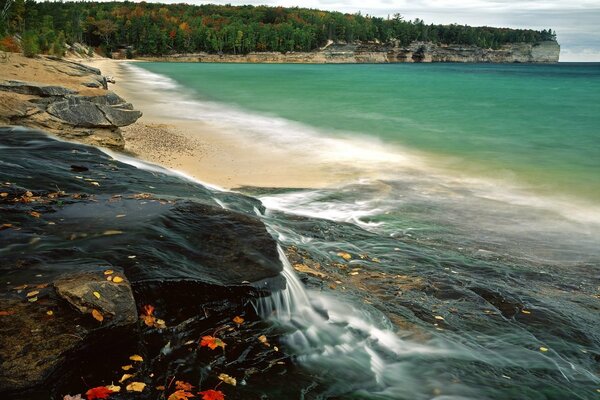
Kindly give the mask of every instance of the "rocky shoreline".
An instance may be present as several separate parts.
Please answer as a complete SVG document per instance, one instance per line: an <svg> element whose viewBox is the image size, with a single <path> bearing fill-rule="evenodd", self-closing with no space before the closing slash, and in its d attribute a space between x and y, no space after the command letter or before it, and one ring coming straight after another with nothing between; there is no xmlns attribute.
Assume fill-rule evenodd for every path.
<svg viewBox="0 0 600 400"><path fill-rule="evenodd" d="M2 66L4 70L0 78L0 124L25 126L44 130L66 139L116 149L124 149L124 141L119 128L132 124L141 117L142 113L134 109L132 105L108 89L107 78L101 75L101 70L75 62L47 57L28 59L13 53L8 61Z"/></svg>

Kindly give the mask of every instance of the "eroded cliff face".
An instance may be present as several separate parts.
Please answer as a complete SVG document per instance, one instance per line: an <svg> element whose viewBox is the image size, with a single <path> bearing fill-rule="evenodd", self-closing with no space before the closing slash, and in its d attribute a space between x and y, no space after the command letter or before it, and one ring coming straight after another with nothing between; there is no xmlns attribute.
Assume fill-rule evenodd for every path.
<svg viewBox="0 0 600 400"><path fill-rule="evenodd" d="M551 63L558 62L560 50L559 44L553 40L537 43L520 43L503 46L499 49L484 49L476 46L462 45L440 45L429 42L414 42L407 46L401 46L396 43L386 44L373 43L357 44L333 44L321 50L314 52L290 52L285 54L273 52L250 53L246 55L221 55L204 53L184 55L174 55L163 57L143 57L143 59L155 61L194 62L262 63L367 63L446 62L494 63Z"/></svg>

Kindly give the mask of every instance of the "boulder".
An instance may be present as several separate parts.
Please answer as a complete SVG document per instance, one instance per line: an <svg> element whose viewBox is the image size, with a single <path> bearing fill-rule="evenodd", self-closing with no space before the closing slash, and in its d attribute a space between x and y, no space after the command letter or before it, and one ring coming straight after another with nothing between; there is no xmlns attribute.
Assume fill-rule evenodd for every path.
<svg viewBox="0 0 600 400"><path fill-rule="evenodd" d="M32 82L27 82L10 80L0 82L0 90L13 92L23 94L45 97L52 96L64 96L78 93L74 90L58 86L52 86L34 83Z"/></svg>
<svg viewBox="0 0 600 400"><path fill-rule="evenodd" d="M69 97L67 99L49 104L47 108L48 113L72 125L82 127L120 127L130 125L140 118L142 114L140 111L118 108L89 101L79 97Z"/></svg>

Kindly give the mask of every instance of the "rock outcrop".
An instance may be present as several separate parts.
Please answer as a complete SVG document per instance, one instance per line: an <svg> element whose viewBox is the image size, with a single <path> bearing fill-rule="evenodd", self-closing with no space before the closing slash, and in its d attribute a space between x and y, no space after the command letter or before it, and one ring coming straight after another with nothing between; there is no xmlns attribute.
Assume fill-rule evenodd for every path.
<svg viewBox="0 0 600 400"><path fill-rule="evenodd" d="M46 130L65 138L116 149L123 149L124 142L119 128L133 123L142 116L142 112L133 109L132 105L108 90L107 81L98 69L73 62L49 57L30 60L14 55L15 61L6 68L6 77L4 72L0 75L0 124L29 126ZM13 79L5 79L10 75L39 77L40 82L35 82ZM45 81L64 82L65 86L43 83ZM22 70L28 68L32 71L26 73ZM45 74L38 74L38 70L43 70Z"/></svg>
<svg viewBox="0 0 600 400"><path fill-rule="evenodd" d="M96 148L53 139L42 133L23 128L0 128L0 344L0 398L9 400L32 399L61 399L67 394L83 393L91 387L117 383L123 374L122 365L135 364L129 372L149 385L143 394L120 392L118 399L165 398L157 386L169 386L175 373L178 379L205 383L210 369L208 388L217 385L219 371L258 386L287 364L286 357L276 349L264 345L258 338L265 333L250 301L285 287L276 243L253 210L264 208L257 200L239 194L214 191L160 171L146 171L117 161ZM204 335L218 335L227 345L227 352L212 352L199 347L198 340ZM148 304L161 323L147 324ZM240 386L238 398L257 398ZM243 316L245 322L241 327L231 322L235 316ZM141 355L136 363L128 359L133 354ZM222 208L218 203L226 203L232 210Z"/></svg>
<svg viewBox="0 0 600 400"><path fill-rule="evenodd" d="M440 45L428 42L414 42L407 46L402 46L397 43L382 44L376 43L343 43L333 44L316 52L289 52L284 54L275 52L259 52L242 55L221 55L204 53L194 54L174 55L163 57L143 57L143 59L155 61L193 62L265 63L389 63L444 62L495 63L553 63L558 62L560 50L558 43L554 41L547 41L538 43L520 43L505 45L498 49L486 49L475 46L463 45Z"/></svg>

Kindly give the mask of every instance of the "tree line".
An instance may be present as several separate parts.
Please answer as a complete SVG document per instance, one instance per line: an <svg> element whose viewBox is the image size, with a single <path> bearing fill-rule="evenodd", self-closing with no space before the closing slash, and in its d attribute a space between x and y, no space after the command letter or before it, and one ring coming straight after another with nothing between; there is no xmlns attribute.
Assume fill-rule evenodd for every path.
<svg viewBox="0 0 600 400"><path fill-rule="evenodd" d="M0 0L0 36L19 34L23 45L32 46L43 52L64 52L64 43L82 43L101 49L106 55L117 48L127 48L143 55L158 55L200 52L238 54L270 51L274 52L311 51L322 47L330 40L336 42L370 42L389 43L396 40L400 45L407 45L414 41L428 41L440 44L455 44L474 45L484 48L498 48L505 44L521 42L529 43L557 39L552 29L539 31L527 29L517 29L426 24L420 19L407 21L399 14L386 18L358 14L347 14L295 7L291 8L259 6L201 5L118 2L72 2L21 0Z"/></svg>

